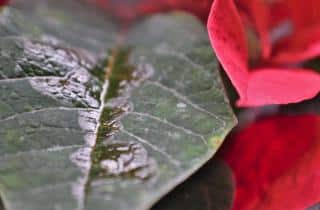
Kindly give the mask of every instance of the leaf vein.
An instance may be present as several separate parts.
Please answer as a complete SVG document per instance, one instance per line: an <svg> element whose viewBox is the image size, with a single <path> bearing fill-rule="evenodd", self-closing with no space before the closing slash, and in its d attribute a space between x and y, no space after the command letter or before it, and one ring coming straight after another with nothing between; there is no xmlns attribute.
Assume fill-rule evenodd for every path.
<svg viewBox="0 0 320 210"><path fill-rule="evenodd" d="M155 151L158 152L168 159L171 163L178 167L180 166L180 162L164 151L161 150L151 143L144 139L134 134L123 128L121 128L120 131L128 135L129 136L134 138L139 141L139 142L147 145Z"/></svg>
<svg viewBox="0 0 320 210"><path fill-rule="evenodd" d="M214 118L222 123L223 124L222 128L223 127L225 126L225 122L216 115L215 114L204 109L196 104L195 104L187 98L175 90L160 83L160 82L148 80L146 82L151 85L156 86L170 93L177 98L183 101L192 107L197 110Z"/></svg>
<svg viewBox="0 0 320 210"><path fill-rule="evenodd" d="M134 112L128 112L128 114L131 114L146 117L160 122L171 127L175 128L184 132L187 134L195 136L200 138L203 142L203 143L207 145L207 143L204 138L204 136L200 134L181 126L176 125L166 120L155 116L148 113Z"/></svg>

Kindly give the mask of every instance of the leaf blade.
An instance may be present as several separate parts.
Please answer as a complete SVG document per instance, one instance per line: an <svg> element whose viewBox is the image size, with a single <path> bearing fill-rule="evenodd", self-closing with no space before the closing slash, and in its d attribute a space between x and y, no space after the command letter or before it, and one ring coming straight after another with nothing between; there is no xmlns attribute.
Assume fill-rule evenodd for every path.
<svg viewBox="0 0 320 210"><path fill-rule="evenodd" d="M7 71L0 82L12 84L13 87L1 88L4 101L8 100L6 91L16 89L10 104L1 109L2 120L10 122L2 128L7 147L2 147L0 182L0 186L5 206L9 210L21 209L40 210L45 206L49 208L72 209L147 209L163 195L185 179L212 156L229 130L234 124L234 118L227 102L224 97L220 80L211 81L217 77L217 64L212 54L204 29L200 23L185 15L159 16L138 25L128 35L128 42L123 44L133 46L132 52L125 59L118 53L106 53L103 49L113 47L116 42L113 34L117 34L117 27L109 23L110 28L102 29L94 39L98 42L93 45L76 36L77 32L82 31L63 22L57 26L51 25L50 17L61 23L61 18L51 14L43 5L52 5L52 1L47 1L31 12L37 14L32 19L35 23L36 30L27 30L23 24L14 25L0 38L4 52L17 51L15 59L10 59L2 54L3 62L14 71ZM180 38L180 44L173 39L168 42L175 50L190 53L181 57L161 52L153 52L152 38L156 44L164 41L155 38L153 20L162 22L163 26L173 32L175 39ZM44 54L54 61L49 68L40 58ZM182 39L184 33L193 29L197 31L197 36L186 37ZM174 74L167 73L163 65L174 66ZM183 83L182 90L172 82L172 77ZM150 36L151 43L141 39L140 33ZM176 26L181 24L186 25L186 29L176 30ZM62 60L56 59L57 51L63 53ZM201 37L201 41L197 43L192 42L195 37ZM185 81L180 77L179 70L184 71ZM103 65L99 64L101 53L105 61ZM43 35L50 35L49 44ZM20 153L18 158L9 151ZM22 39L15 38L18 34L23 34ZM70 29L66 35L60 31ZM140 59L146 55L147 63ZM18 42L22 48L14 48ZM186 91L191 91L189 96L185 96ZM10 112L10 107L19 106ZM34 49L38 49L39 53L32 53ZM13 124L22 128L20 132ZM153 27L152 31L148 31L149 25ZM190 39L190 44L182 45ZM118 171L112 166L121 167ZM102 34L110 35L107 39ZM45 11L46 15L37 13ZM23 62L27 56L28 62ZM157 81L160 77L166 79ZM105 83L104 76L108 78ZM28 194L24 195L27 188ZM128 104L132 106L121 106Z"/></svg>

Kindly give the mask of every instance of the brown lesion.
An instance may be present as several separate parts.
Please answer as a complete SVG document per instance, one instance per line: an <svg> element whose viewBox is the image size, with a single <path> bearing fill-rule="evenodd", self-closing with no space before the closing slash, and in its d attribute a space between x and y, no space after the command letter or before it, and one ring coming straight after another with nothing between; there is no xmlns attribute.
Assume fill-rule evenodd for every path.
<svg viewBox="0 0 320 210"><path fill-rule="evenodd" d="M95 152L95 158L93 161L93 165L90 175L92 179L106 178L121 177L125 179L135 179L139 180L144 181L148 180L153 177L156 173L155 161L149 157L147 150L140 144L131 142L132 143L122 142L118 141L99 146Z"/></svg>
<svg viewBox="0 0 320 210"><path fill-rule="evenodd" d="M133 80L138 79L134 77L134 75L135 67L129 63L130 49L128 48L118 48L114 50L113 49L112 55L109 60L109 64L105 69L106 74L105 75L105 79L109 81L109 85L107 94L105 98L105 100L107 100L118 97L121 91L124 87L122 87L123 82L124 83L129 83Z"/></svg>
<svg viewBox="0 0 320 210"><path fill-rule="evenodd" d="M96 141L91 153L91 167L89 173L89 178L86 184L86 193L90 193L92 183L96 180L108 178L116 178L120 177L126 179L133 179L143 181L147 181L156 176L156 162L153 158L149 157L147 150L140 144L134 141L130 142L123 141L114 138L116 132L120 132L120 126L119 119L128 111L127 102L125 101L115 105L110 102L112 101L121 98L126 90L132 88L134 82L142 80L137 72L136 67L130 64L129 59L131 50L128 48L115 47L111 52L110 56L104 61L105 67L100 66L95 72L102 79L108 81L108 88L105 96L103 96L104 106L99 120L100 124L98 129ZM98 71L99 69L103 69L103 71Z"/></svg>

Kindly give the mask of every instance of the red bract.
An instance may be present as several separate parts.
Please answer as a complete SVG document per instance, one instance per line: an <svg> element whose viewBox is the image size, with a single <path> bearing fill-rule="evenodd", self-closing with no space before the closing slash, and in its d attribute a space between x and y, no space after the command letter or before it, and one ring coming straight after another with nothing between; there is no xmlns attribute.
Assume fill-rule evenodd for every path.
<svg viewBox="0 0 320 210"><path fill-rule="evenodd" d="M125 21L131 20L138 17L153 13L160 12L176 10L183 10L191 13L197 16L202 20L206 20L209 13L212 0L200 0L195 2L194 0L132 0L121 0L123 1L115 0L88 0L93 2L103 8L111 14L116 16Z"/></svg>
<svg viewBox="0 0 320 210"><path fill-rule="evenodd" d="M8 4L9 0L0 0L0 7L5 5Z"/></svg>
<svg viewBox="0 0 320 210"><path fill-rule="evenodd" d="M297 102L311 98L318 94L320 90L320 75L311 69L299 68L299 64L309 59L314 58L320 54L320 16L317 10L320 6L320 1L316 0L305 1L301 0L285 0L281 1L276 4L267 3L267 1L257 0L219 0L215 0L210 13L208 23L208 29L211 42L217 56L240 96L238 103L239 106L255 106L273 104L285 104ZM246 35L248 28L253 28L259 37L261 53L260 61L256 67L249 66L248 44Z"/></svg>
<svg viewBox="0 0 320 210"><path fill-rule="evenodd" d="M320 201L320 175L319 171L320 153L320 116L308 115L301 116L279 116L273 117L256 122L228 139L226 141L218 155L223 158L233 171L236 189L233 210L305 210Z"/></svg>

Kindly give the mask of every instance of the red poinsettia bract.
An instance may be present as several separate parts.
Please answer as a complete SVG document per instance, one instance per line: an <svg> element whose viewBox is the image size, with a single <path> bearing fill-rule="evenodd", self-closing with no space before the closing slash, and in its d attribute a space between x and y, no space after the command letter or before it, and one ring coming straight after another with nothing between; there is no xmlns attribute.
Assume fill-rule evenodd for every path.
<svg viewBox="0 0 320 210"><path fill-rule="evenodd" d="M240 96L238 103L239 106L255 106L273 104L284 104L293 103L312 98L320 92L320 75L311 69L306 69L301 67L301 63L320 55L320 16L318 10L320 7L320 0L314 0L307 1L299 0L284 0L274 1L252 0L214 0L208 20L208 29L211 42L217 56L223 67ZM250 28L257 34L260 45L261 52L260 59L254 66L250 65L249 58L247 33Z"/></svg>
<svg viewBox="0 0 320 210"><path fill-rule="evenodd" d="M160 12L176 10L183 10L191 13L195 15L201 19L205 21L209 13L212 1L213 0L201 0L197 1L191 0L133 0L135 1L129 0L121 0L123 1L115 0L87 0L93 2L103 8L111 14L116 16L125 21L131 20L137 17L142 16L153 13Z"/></svg>
<svg viewBox="0 0 320 210"><path fill-rule="evenodd" d="M9 0L0 0L0 7L5 5L8 4Z"/></svg>
<svg viewBox="0 0 320 210"><path fill-rule="evenodd" d="M233 171L236 189L233 210L305 210L320 201L320 173L319 169L320 157L320 116L310 115L304 115L302 116L277 116L271 117L258 121L227 139L218 155L223 158Z"/></svg>

